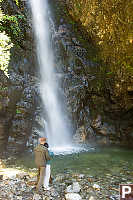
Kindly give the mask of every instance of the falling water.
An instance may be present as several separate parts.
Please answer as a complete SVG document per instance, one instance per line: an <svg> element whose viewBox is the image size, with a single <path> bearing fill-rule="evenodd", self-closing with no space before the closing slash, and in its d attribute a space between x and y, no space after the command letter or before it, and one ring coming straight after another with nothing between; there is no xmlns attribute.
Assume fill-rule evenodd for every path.
<svg viewBox="0 0 133 200"><path fill-rule="evenodd" d="M54 57L51 46L50 41L49 16L48 18L49 13L49 9L48 5L47 0L30 0L31 4L33 19L33 25L35 33L36 39L37 53L39 66L40 66L41 81L40 88L41 94L44 105L44 107L47 113L47 125L45 129L45 130L49 145L52 147L60 147L65 148L63 147L69 144L70 145L71 144L71 140L70 133L71 132L68 127L66 113L63 112L61 98L59 98L59 84L57 79L54 61Z"/></svg>

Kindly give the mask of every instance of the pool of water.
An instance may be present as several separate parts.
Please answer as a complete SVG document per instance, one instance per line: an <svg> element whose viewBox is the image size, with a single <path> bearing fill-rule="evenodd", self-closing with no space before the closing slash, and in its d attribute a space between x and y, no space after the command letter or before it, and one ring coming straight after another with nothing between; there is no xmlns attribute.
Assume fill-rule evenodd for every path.
<svg viewBox="0 0 133 200"><path fill-rule="evenodd" d="M129 175L133 176L133 150L115 147L103 147L101 148L96 148L95 150L83 152L76 153L65 155L55 155L51 163L52 170L52 174L54 175L60 173L66 173L70 171L75 172L73 173L88 174L91 176L102 176L108 174L115 175L119 176L120 174L128 171ZM16 163L17 166L21 166L25 168L34 168L36 167L34 163L34 155L32 152L31 154L27 154L17 158Z"/></svg>

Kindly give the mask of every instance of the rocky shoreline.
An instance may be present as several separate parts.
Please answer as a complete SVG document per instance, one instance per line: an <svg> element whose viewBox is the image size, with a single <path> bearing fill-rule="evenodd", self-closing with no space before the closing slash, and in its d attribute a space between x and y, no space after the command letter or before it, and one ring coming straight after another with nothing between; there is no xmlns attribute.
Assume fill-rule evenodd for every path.
<svg viewBox="0 0 133 200"><path fill-rule="evenodd" d="M101 23L96 25L94 20L95 26L90 28L89 24L83 23L83 19L77 18L82 22L78 22L73 14L78 12L77 4L66 1L57 0L49 2L53 16L50 20L51 39L51 44L55 52L55 68L57 72L56 77L59 80L62 93L64 93L65 104L69 115L69 123L72 124L72 132L76 141L79 138L78 142L95 142L101 145L106 145L110 144L123 145L133 148L133 124L132 120L133 112L133 98L132 77L128 70L131 68L130 63L124 68L128 71L119 74L121 70L107 72L110 68L109 63L105 64L100 62L102 58L96 44L89 35L89 31L93 30L93 28L102 28ZM19 153L25 150L33 148L37 143L38 138L40 134L45 128L44 120L47 121L47 113L43 105L40 94L40 72L37 60L35 44L32 27L31 11L28 2L22 0L19 6L12 0L8 1L2 1L1 8L3 15L3 27L5 30L5 36L11 36L11 41L14 45L10 51L10 59L8 72L9 76L8 78L0 68L0 146L1 152L6 151L14 153ZM90 3L86 8L83 2L81 9L86 10L86 13L91 13ZM16 21L14 24L14 32L7 33L12 29L12 15ZM111 70L118 69L119 64ZM83 27L84 24L88 31L87 33ZM20 29L16 36L13 33ZM114 79L118 73L118 80ZM72 7L73 13L69 12ZM130 59L125 58L128 63ZM128 50L127 43L125 49ZM94 40L98 37L93 36ZM5 19L4 15L9 17ZM7 50L2 48L3 52ZM102 14L98 13L99 17ZM3 61L6 60L3 56ZM106 57L106 53L103 55ZM88 34L89 38L86 37ZM123 55L122 62L123 64ZM95 6L94 11L95 14ZM111 54L112 57L112 49Z"/></svg>
<svg viewBox="0 0 133 200"><path fill-rule="evenodd" d="M1 165L0 172L0 200L100 200L98 199L107 200L115 200L119 199L119 184L126 183L132 183L132 175L129 169L122 170L118 175L107 174L103 174L103 176L92 176L89 174L81 174L70 170L63 173L57 174L53 176L53 181L50 187L51 187L49 191L44 191L42 187L39 193L35 192L36 174L37 170L36 168L25 170L18 167L9 168Z"/></svg>

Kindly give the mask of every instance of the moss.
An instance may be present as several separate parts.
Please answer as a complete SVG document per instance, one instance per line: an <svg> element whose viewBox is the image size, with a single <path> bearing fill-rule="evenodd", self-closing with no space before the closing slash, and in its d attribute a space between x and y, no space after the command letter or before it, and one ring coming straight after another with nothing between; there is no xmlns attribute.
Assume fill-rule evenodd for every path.
<svg viewBox="0 0 133 200"><path fill-rule="evenodd" d="M88 57L94 60L97 59L97 61L101 59L103 63L97 75L97 90L101 89L105 94L108 91L110 95L114 102L121 108L128 109L129 105L133 108L133 104L131 98L131 92L129 97L128 89L133 83L133 55L132 57L133 48L133 2L128 0L128 1L121 0L117 1L111 0L105 0L101 1L97 0L68 0L66 3L67 11L68 11L67 15L71 16L72 23L75 29L77 25L77 32L81 33L82 36L78 38L84 43L88 50ZM90 57L90 45L91 41L93 47L95 46L93 53ZM95 54L96 56L92 56Z"/></svg>
<svg viewBox="0 0 133 200"><path fill-rule="evenodd" d="M7 15L3 15L3 16L0 22L0 31L5 31L9 36L13 42L13 43L17 45L22 46L22 42L24 37L24 33L22 29L22 28L21 24L25 22L21 22L26 19L24 19L24 16L20 15L13 15L11 16Z"/></svg>
<svg viewBox="0 0 133 200"><path fill-rule="evenodd" d="M17 109L16 110L16 114L21 114L21 110Z"/></svg>
<svg viewBox="0 0 133 200"><path fill-rule="evenodd" d="M27 15L25 14L24 5L25 7L24 3L18 0L13 0L15 1L9 1L11 2L6 1L2 1L1 5L0 6L0 30L1 32L5 31L5 32L11 39L11 40L15 45L20 47L24 49L26 48L24 45L24 41L27 40L27 31L29 28L29 26L27 22Z"/></svg>

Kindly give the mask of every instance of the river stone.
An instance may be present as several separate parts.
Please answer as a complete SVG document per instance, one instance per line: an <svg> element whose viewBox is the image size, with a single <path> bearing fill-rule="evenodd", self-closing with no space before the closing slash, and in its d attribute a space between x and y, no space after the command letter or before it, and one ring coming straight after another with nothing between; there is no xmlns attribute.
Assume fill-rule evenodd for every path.
<svg viewBox="0 0 133 200"><path fill-rule="evenodd" d="M92 196L88 199L91 200L96 200L94 196Z"/></svg>
<svg viewBox="0 0 133 200"><path fill-rule="evenodd" d="M93 187L95 189L100 189L100 186L98 184L94 184Z"/></svg>
<svg viewBox="0 0 133 200"><path fill-rule="evenodd" d="M57 191L53 190L51 190L51 196L53 197L57 197L59 195Z"/></svg>
<svg viewBox="0 0 133 200"><path fill-rule="evenodd" d="M78 143L82 143L85 142L87 134L86 136L86 133L85 128L86 127L83 126L79 127L76 131L76 133L73 137L74 142Z"/></svg>
<svg viewBox="0 0 133 200"><path fill-rule="evenodd" d="M56 182L60 182L63 181L64 177L64 175L60 175L60 173L55 179L54 181Z"/></svg>
<svg viewBox="0 0 133 200"><path fill-rule="evenodd" d="M17 200L22 200L24 198L21 196L17 196Z"/></svg>
<svg viewBox="0 0 133 200"><path fill-rule="evenodd" d="M16 174L16 178L23 179L27 178L28 177L29 177L28 173L24 172L20 172L22 173Z"/></svg>
<svg viewBox="0 0 133 200"><path fill-rule="evenodd" d="M79 194L73 193L69 193L65 195L66 200L82 200L81 196Z"/></svg>
<svg viewBox="0 0 133 200"><path fill-rule="evenodd" d="M33 199L34 200L40 200L41 198L42 197L38 194L34 194Z"/></svg>
<svg viewBox="0 0 133 200"><path fill-rule="evenodd" d="M67 193L76 193L80 192L81 188L78 182L74 182L73 184L68 186L66 190Z"/></svg>
<svg viewBox="0 0 133 200"><path fill-rule="evenodd" d="M81 174L80 173L79 178L83 179L85 175L83 174Z"/></svg>
<svg viewBox="0 0 133 200"><path fill-rule="evenodd" d="M50 200L51 198L47 196L43 196L43 200Z"/></svg>

